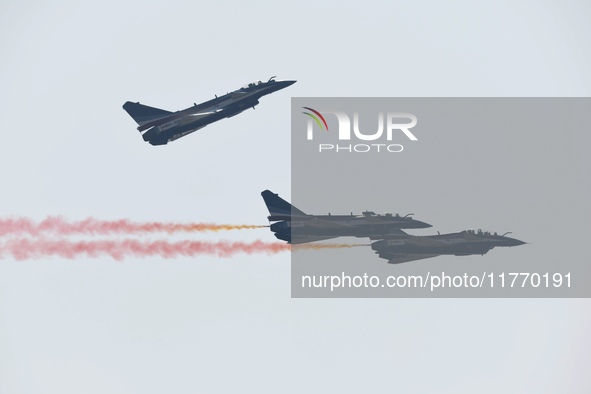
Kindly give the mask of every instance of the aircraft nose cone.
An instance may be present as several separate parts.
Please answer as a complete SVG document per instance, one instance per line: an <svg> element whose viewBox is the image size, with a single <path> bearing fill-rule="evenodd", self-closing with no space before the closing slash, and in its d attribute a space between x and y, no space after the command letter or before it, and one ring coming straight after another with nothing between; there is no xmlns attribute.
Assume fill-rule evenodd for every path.
<svg viewBox="0 0 591 394"><path fill-rule="evenodd" d="M276 81L277 90L282 89L283 89L292 85L298 81L295 80L286 80L282 81Z"/></svg>
<svg viewBox="0 0 591 394"><path fill-rule="evenodd" d="M512 247L515 246L519 246L527 243L520 240L512 238L507 238L505 241L506 246Z"/></svg>
<svg viewBox="0 0 591 394"><path fill-rule="evenodd" d="M295 80L287 80L283 81L273 81L269 82L266 86L266 92L263 94L267 94L275 92L283 89L290 86L296 82Z"/></svg>
<svg viewBox="0 0 591 394"><path fill-rule="evenodd" d="M428 228L433 226L427 223L422 221L412 219L414 220L412 221L413 227L411 228Z"/></svg>

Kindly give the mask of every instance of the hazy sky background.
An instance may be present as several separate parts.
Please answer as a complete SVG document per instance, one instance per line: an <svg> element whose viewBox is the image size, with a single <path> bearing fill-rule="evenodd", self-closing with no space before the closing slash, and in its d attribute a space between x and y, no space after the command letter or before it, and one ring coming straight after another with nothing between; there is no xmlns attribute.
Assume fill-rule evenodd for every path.
<svg viewBox="0 0 591 394"><path fill-rule="evenodd" d="M290 96L589 96L591 91L589 5L583 2L386 2L300 2L281 6L273 2L234 2L108 1L92 3L3 1L0 6L0 170L2 175L1 216L26 216L38 219L58 214L77 220L90 216L107 219L206 221L265 224L267 212L259 193L266 188L290 195ZM589 300L290 300L289 254L190 259L50 259L18 262L7 259L0 261L0 393L129 393L258 391L267 392L402 390L417 392L589 392ZM299 83L262 99L257 109L217 123L163 148L145 144L121 105L129 99L173 111L274 75ZM194 239L275 239L263 229L230 234L194 235ZM589 231L585 220L568 231Z"/></svg>

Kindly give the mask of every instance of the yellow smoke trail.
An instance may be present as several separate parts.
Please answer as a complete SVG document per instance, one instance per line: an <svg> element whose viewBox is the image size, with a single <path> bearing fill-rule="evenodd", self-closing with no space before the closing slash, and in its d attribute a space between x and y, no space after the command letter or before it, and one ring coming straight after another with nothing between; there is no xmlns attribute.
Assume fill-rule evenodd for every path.
<svg viewBox="0 0 591 394"><path fill-rule="evenodd" d="M189 224L179 225L178 229L173 229L172 233L173 232L194 232L209 231L213 232L229 230L255 229L260 228L268 228L270 225L248 225L244 224L240 225L218 224L199 223L197 224Z"/></svg>
<svg viewBox="0 0 591 394"><path fill-rule="evenodd" d="M301 244L291 245L291 251L308 250L315 250L332 249L351 248L365 246L369 246L369 244L350 244L342 243L320 244L309 243L305 244Z"/></svg>

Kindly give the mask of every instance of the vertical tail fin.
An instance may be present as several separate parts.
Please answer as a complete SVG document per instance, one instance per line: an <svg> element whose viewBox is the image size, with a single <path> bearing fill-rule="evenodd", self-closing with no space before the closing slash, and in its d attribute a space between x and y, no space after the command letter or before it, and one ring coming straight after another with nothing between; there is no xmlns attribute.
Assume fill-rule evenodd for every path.
<svg viewBox="0 0 591 394"><path fill-rule="evenodd" d="M270 213L269 220L290 220L291 216L308 216L304 212L298 209L283 199L278 196L279 195L268 190L264 190L261 194Z"/></svg>
<svg viewBox="0 0 591 394"><path fill-rule="evenodd" d="M168 111L140 104L139 102L137 103L127 101L123 106L123 108L140 126L144 124L152 121L159 118L165 117L173 113L173 112Z"/></svg>

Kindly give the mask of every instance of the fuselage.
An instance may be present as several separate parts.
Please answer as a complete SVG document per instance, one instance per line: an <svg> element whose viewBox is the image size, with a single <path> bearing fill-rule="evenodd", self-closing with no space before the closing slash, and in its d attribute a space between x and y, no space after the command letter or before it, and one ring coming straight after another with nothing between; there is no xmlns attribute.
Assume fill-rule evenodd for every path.
<svg viewBox="0 0 591 394"><path fill-rule="evenodd" d="M495 247L508 247L521 245L525 243L516 239L486 232L466 230L458 233L424 236L398 236L394 238L385 239L372 243L372 249L383 258L391 258L396 255L403 254L407 255L414 254L453 255L459 256L463 255L484 254Z"/></svg>
<svg viewBox="0 0 591 394"><path fill-rule="evenodd" d="M351 215L311 215L300 217L291 217L290 220L284 220L271 224L270 228L278 239L284 240L293 243L299 243L297 239L304 239L307 237L312 237L331 238L345 236L362 237L367 237L372 239L381 238L385 236L399 233L399 229L411 229L432 227L427 223L407 217L403 217L396 215L374 215L376 214L359 217ZM277 220L277 216L269 216L270 221Z"/></svg>
<svg viewBox="0 0 591 394"><path fill-rule="evenodd" d="M295 81L276 81L271 79L267 82L260 82L252 83L237 90L182 110L146 122L138 126L138 131L143 132L143 139L153 145L162 145L198 130L213 122L234 116L249 108L253 108L259 103L259 99L263 96L292 85ZM135 103L126 103L123 108L127 110L126 106L133 105Z"/></svg>

